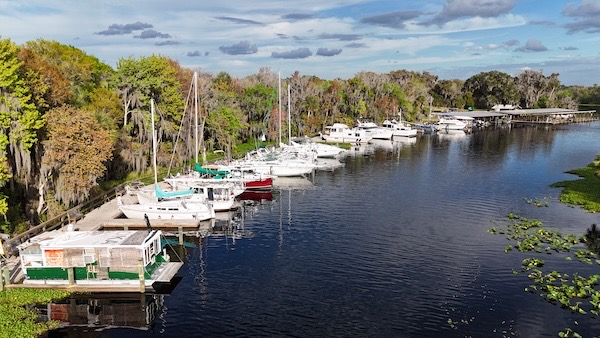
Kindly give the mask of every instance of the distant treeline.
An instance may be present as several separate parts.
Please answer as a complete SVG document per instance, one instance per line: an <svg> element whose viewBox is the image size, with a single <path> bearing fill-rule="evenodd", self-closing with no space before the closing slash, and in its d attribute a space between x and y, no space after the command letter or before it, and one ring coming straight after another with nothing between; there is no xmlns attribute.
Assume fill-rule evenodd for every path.
<svg viewBox="0 0 600 338"><path fill-rule="evenodd" d="M0 214L5 216L0 223L0 231L7 233L20 231L87 199L101 181L124 179L129 173L143 173L149 168L151 153L150 98L155 100L157 108L156 127L160 143L158 158L160 165L182 165L195 156L195 119L191 108L195 91L190 91L194 70L181 67L175 60L159 55L120 59L115 69L74 47L47 40L31 41L19 46L8 39L0 39ZM481 73L466 80L441 80L433 74L399 70L383 74L364 71L349 79L326 80L296 72L281 79L281 92L277 73L263 67L257 74L238 79L225 72L215 74L200 72L198 81L199 125L202 134L201 147L210 151L230 149L238 144L252 142L264 135L271 140L278 140L281 117L284 121L282 135L287 135L287 116L290 112L292 135L314 135L333 122L353 123L357 117L368 117L380 122L387 117L398 117L410 121L422 119L435 107L487 109L496 104L514 104L524 108L545 107L560 107L576 109L579 103L599 103L600 87L561 86L558 74L545 75L536 71L525 71L515 77L496 71Z"/></svg>

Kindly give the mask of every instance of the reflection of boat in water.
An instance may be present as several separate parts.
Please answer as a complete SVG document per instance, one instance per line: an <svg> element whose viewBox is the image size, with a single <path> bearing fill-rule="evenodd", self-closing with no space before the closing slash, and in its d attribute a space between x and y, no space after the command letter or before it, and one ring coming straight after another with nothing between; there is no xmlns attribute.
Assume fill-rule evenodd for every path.
<svg viewBox="0 0 600 338"><path fill-rule="evenodd" d="M466 137L467 133L463 130L442 130L437 133L437 134L440 138L449 139L460 139Z"/></svg>
<svg viewBox="0 0 600 338"><path fill-rule="evenodd" d="M237 197L242 201L248 200L255 201L272 201L273 198L272 191L259 191L255 191L247 190Z"/></svg>
<svg viewBox="0 0 600 338"><path fill-rule="evenodd" d="M125 328L141 330L149 330L153 325L159 313L164 312L164 295L154 294L104 294L92 295L87 294L83 295L76 295L71 298L54 303L34 306L39 314L39 321L59 321L59 327L56 331L70 336L69 331L74 330L78 327L92 328L98 330L113 328Z"/></svg>
<svg viewBox="0 0 600 338"><path fill-rule="evenodd" d="M389 151L393 150L393 141L389 139L385 140L373 139L370 144L371 147L375 149L380 149L384 150Z"/></svg>
<svg viewBox="0 0 600 338"><path fill-rule="evenodd" d="M341 161L336 158L317 158L316 163L316 169L326 171L324 170L331 171L332 171L345 165Z"/></svg>
<svg viewBox="0 0 600 338"><path fill-rule="evenodd" d="M395 138L393 139L393 143L394 147L401 146L407 146L418 143L417 142L417 138L415 137L398 137L400 138Z"/></svg>
<svg viewBox="0 0 600 338"><path fill-rule="evenodd" d="M273 187L276 189L292 189L296 190L309 189L315 189L314 183L306 178L298 177L276 177L273 182Z"/></svg>
<svg viewBox="0 0 600 338"><path fill-rule="evenodd" d="M357 145L353 145L348 151L348 155L351 156L357 157L358 156L369 156L373 154L375 150L375 148L370 144L361 144Z"/></svg>

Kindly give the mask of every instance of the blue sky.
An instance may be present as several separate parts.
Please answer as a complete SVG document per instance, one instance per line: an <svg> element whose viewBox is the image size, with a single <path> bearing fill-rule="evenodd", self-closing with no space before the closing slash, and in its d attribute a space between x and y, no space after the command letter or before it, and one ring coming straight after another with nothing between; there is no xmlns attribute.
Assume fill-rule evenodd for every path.
<svg viewBox="0 0 600 338"><path fill-rule="evenodd" d="M430 72L442 79L464 79L483 71L498 70L514 75L526 69L541 70L544 74L559 73L562 85L592 85L600 82L600 0L563 1L559 0L391 0L387 1L339 0L275 1L268 0L244 1L237 0L203 1L178 0L162 1L120 0L116 1L76 0L0 0L0 36L19 44L40 38L53 40L79 48L115 68L120 58L162 55L175 59L183 66L216 74L222 70L239 77L257 73L261 67L267 67L285 77L298 70L301 75L315 75L323 79L350 78L360 71L384 73L399 69Z"/></svg>

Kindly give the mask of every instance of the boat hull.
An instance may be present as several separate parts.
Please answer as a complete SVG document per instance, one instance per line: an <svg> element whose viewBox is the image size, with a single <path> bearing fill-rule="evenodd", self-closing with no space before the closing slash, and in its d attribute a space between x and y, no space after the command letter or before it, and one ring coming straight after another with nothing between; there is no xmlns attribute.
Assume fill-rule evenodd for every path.
<svg viewBox="0 0 600 338"><path fill-rule="evenodd" d="M150 204L123 204L120 197L118 197L118 206L120 210L127 218L134 219L143 219L147 216L149 220L158 219L171 219L175 220L179 219L184 220L197 220L199 221L211 219L215 217L215 212L211 205L204 203L189 203L185 201L180 201L158 202Z"/></svg>

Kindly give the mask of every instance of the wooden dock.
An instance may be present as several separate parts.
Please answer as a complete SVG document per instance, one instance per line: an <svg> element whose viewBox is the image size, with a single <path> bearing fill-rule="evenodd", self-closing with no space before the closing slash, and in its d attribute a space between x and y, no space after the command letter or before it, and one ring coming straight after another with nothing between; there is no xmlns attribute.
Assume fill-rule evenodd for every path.
<svg viewBox="0 0 600 338"><path fill-rule="evenodd" d="M6 260L2 273L8 272L4 282L4 288L26 288L59 289L81 292L154 292L151 282L169 283L184 263L178 262L170 262L160 269L152 281L146 281L143 290L139 280L132 281L126 280L79 280L75 283L70 284L66 281L52 280L25 280L20 265L20 260L18 256L13 256ZM112 199L87 213L79 216L77 220L71 220L72 223L50 231L45 231L30 238L40 237L49 238L63 234L69 231L79 231L114 230L121 229L125 230L146 229L147 225L145 219L125 219L118 207L116 199ZM161 229L165 233L179 237L179 242L183 243L184 233L189 235L190 231L197 235L207 235L214 224L215 219L209 221L185 220L151 220L150 224L153 229Z"/></svg>

